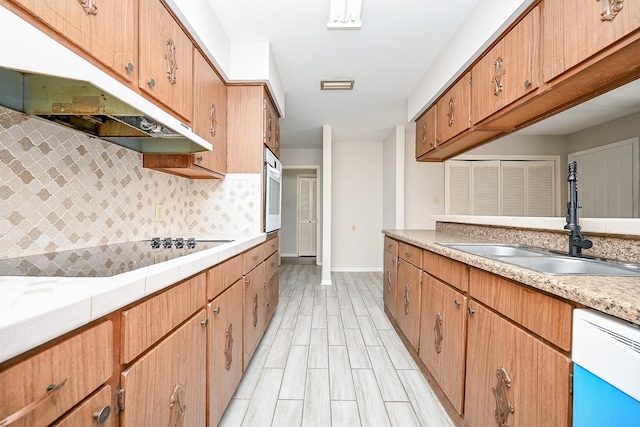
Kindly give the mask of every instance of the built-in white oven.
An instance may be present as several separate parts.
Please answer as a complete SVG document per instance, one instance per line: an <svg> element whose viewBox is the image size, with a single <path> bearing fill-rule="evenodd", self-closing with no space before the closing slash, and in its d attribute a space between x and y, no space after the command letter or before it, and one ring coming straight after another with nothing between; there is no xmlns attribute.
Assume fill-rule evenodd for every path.
<svg viewBox="0 0 640 427"><path fill-rule="evenodd" d="M273 153L268 148L264 148L264 232L269 232L277 230L281 228L281 209L282 187L282 167L281 163Z"/></svg>

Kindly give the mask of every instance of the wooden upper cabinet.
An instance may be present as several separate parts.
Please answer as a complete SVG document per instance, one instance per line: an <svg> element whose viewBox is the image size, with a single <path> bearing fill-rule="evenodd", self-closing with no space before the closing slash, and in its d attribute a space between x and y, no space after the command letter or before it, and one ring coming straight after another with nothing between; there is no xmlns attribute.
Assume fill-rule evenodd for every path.
<svg viewBox="0 0 640 427"><path fill-rule="evenodd" d="M617 2L605 1L557 0L545 0L544 4L543 35L543 80L547 82L634 31L640 27L640 3L636 1Z"/></svg>
<svg viewBox="0 0 640 427"><path fill-rule="evenodd" d="M537 7L532 10L487 53L481 59L472 69L473 82L472 87L472 97L473 103L472 116L474 124L479 122L528 93L538 88L539 71L540 9Z"/></svg>
<svg viewBox="0 0 640 427"><path fill-rule="evenodd" d="M416 158L418 158L435 148L437 144L436 139L436 113L437 107L435 104L425 112L416 122L416 148L415 152Z"/></svg>
<svg viewBox="0 0 640 427"><path fill-rule="evenodd" d="M192 120L193 110L193 44L189 38L160 0L139 0L139 24L140 56L139 85L141 89L174 111L188 121Z"/></svg>
<svg viewBox="0 0 640 427"><path fill-rule="evenodd" d="M266 88L261 84L253 85L229 85L228 90L228 130L227 173L263 173L263 151L265 136L264 118L266 114L264 101L266 94Z"/></svg>
<svg viewBox="0 0 640 427"><path fill-rule="evenodd" d="M446 142L470 127L471 89L471 73L467 73L456 83L437 101L436 122L436 141L438 145Z"/></svg>
<svg viewBox="0 0 640 427"><path fill-rule="evenodd" d="M96 2L88 2L84 5L77 1L11 0L16 4L20 5L36 18L90 55L102 64L106 66L128 81L132 83L137 64L137 37L136 12L137 0L124 0L116 2L100 2L98 7L94 6Z"/></svg>
<svg viewBox="0 0 640 427"><path fill-rule="evenodd" d="M277 110L265 92L263 100L264 118L263 127L264 125L263 136L263 142L279 159L280 155L280 132L279 115Z"/></svg>
<svg viewBox="0 0 640 427"><path fill-rule="evenodd" d="M196 133L211 143L213 148L211 152L198 153L193 155L195 165L222 174L226 173L226 128L227 106L227 90L225 85L214 69L197 49L194 49L194 113L193 128Z"/></svg>

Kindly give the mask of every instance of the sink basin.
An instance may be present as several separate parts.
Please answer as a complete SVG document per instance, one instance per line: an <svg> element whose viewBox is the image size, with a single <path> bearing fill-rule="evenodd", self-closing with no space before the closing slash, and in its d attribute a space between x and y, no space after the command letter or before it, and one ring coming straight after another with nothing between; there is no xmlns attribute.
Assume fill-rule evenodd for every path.
<svg viewBox="0 0 640 427"><path fill-rule="evenodd" d="M548 274L559 275L590 275L623 276L640 276L640 271L613 263L585 258L578 258L560 255L551 255L549 256L531 256L495 257L500 261L521 267Z"/></svg>
<svg viewBox="0 0 640 427"><path fill-rule="evenodd" d="M450 248L485 257L550 275L595 275L618 276L640 276L640 269L611 262L599 259L583 258L578 258L525 245L496 243L437 243Z"/></svg>
<svg viewBox="0 0 640 427"><path fill-rule="evenodd" d="M507 244L473 243L439 243L439 244L450 248L459 250L477 255L489 257L533 256L532 257L544 256L545 252L542 250L524 245L514 244Z"/></svg>

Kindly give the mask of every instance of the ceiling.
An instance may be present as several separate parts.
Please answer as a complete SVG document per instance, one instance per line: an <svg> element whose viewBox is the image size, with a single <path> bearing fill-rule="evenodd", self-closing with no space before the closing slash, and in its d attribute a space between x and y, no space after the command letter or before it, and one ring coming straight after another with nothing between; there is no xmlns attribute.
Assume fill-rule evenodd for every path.
<svg viewBox="0 0 640 427"><path fill-rule="evenodd" d="M328 30L329 0L210 0L211 6L232 43L269 42L285 91L285 117L281 122L281 148L322 148L322 125L332 125L332 141L382 141L391 133L394 126L407 124L407 99L448 41L481 0L458 0L450 3L420 0L363 0L362 30ZM577 112L568 112L527 128L522 133L555 135L568 133L635 112L640 110L639 84L635 84L632 91L623 90L609 96L604 110L596 103L586 104ZM350 91L320 91L320 80L355 79L354 89Z"/></svg>

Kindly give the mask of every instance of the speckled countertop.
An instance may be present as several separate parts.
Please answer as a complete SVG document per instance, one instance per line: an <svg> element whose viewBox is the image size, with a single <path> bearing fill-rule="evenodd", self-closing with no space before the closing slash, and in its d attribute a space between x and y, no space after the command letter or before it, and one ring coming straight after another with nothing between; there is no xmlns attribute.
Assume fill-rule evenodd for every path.
<svg viewBox="0 0 640 427"><path fill-rule="evenodd" d="M491 242L514 243L507 241L502 241L498 239L488 240L433 230L383 230L384 234L392 238L414 245L492 273L530 286L556 296L575 302L636 324L640 326L640 276L636 277L569 275L552 275L540 273L492 259L476 255L439 245L438 242Z"/></svg>

